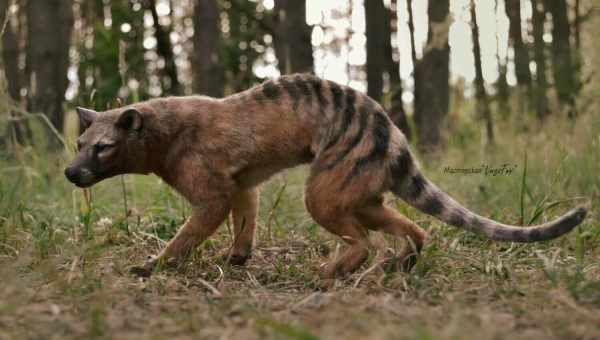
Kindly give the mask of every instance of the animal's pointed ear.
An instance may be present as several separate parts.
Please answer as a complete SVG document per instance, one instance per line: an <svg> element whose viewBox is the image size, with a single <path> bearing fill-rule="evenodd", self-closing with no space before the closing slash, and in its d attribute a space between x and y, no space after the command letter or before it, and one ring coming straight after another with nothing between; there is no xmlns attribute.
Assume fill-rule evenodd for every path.
<svg viewBox="0 0 600 340"><path fill-rule="evenodd" d="M93 110L80 107L77 107L76 110L78 114L80 122L81 129L82 131L81 132L85 131L92 123L97 117L99 113Z"/></svg>
<svg viewBox="0 0 600 340"><path fill-rule="evenodd" d="M143 123L143 119L142 115L138 110L133 108L130 108L123 111L119 117L117 121L116 126L117 126L125 130L130 130L139 131L142 127Z"/></svg>

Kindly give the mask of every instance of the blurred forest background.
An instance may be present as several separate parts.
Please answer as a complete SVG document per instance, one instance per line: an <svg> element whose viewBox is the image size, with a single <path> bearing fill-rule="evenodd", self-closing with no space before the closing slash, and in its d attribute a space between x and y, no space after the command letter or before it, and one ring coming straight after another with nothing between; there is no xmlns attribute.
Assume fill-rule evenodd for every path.
<svg viewBox="0 0 600 340"><path fill-rule="evenodd" d="M356 339L600 339L600 76L600 3L596 0L36 0L0 0L0 339ZM315 224L303 207L305 166L285 172L262 185L255 250L245 267L231 266L225 259L233 237L229 221L175 268L158 271L146 281L129 276L129 268L159 252L191 213L189 204L155 176L118 176L81 191L66 180L62 172L74 154L79 127L74 107L83 106L101 110L159 96L201 94L219 97L242 91L270 77L296 72L309 72L363 91L382 103L396 124L408 135L428 178L474 211L505 223L525 226L546 222L581 204L590 210L584 223L568 234L552 241L530 244L492 242L480 235L449 227L389 197L389 203L428 232L430 238L411 273L395 272L383 259L398 253L399 240L373 233L373 256L355 273L341 280L327 293L319 292L318 267L338 254L343 243ZM452 173L448 168L480 169L481 173ZM512 169L495 175L482 171L486 169Z"/></svg>
<svg viewBox="0 0 600 340"><path fill-rule="evenodd" d="M2 65L11 106L7 111L11 117L1 133L3 143L28 144L34 137L23 112L44 113L59 134L65 128L65 112L76 106L92 107L98 110L159 96L199 94L220 97L245 89L268 77L297 72L309 72L351 85L384 103L390 115L408 136L416 136L420 150L427 151L444 144L444 133L458 117L467 115L484 128L483 137L488 144L494 144L495 121L513 118L516 129L526 130L534 117L540 123L548 119L577 119L577 97L592 75L583 71L585 61L582 52L582 28L593 11L593 5L583 0L541 0L439 1L357 0L324 2L311 0L226 0L1 0L2 28ZM459 33L456 53L452 53L448 38ZM495 31L495 36L480 38L480 26ZM465 107L465 97L475 99L476 105ZM464 73L474 74L466 83ZM47 140L56 146L51 133ZM482 55L482 45L488 48Z"/></svg>

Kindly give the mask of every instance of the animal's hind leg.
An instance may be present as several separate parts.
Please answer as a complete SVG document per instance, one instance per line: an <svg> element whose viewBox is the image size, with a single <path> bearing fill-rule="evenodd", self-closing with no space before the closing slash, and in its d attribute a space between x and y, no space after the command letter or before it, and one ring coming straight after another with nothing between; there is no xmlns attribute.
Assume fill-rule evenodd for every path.
<svg viewBox="0 0 600 340"><path fill-rule="evenodd" d="M338 201L330 197L324 192L324 188L317 189L308 184L306 195L306 205L314 220L330 232L342 238L348 246L340 256L332 260L324 266L321 271L321 277L325 287L330 286L334 277L342 277L356 270L367 259L369 252L369 244L367 230L361 226L359 221L354 215L354 211L350 209L338 205Z"/></svg>
<svg viewBox="0 0 600 340"><path fill-rule="evenodd" d="M357 217L361 223L370 229L382 231L408 241L402 252L398 257L400 260L400 268L404 271L409 271L416 263L418 253L420 252L425 242L426 236L426 232L419 227L414 223L393 209L387 206L383 202L383 198L380 198L357 210Z"/></svg>
<svg viewBox="0 0 600 340"><path fill-rule="evenodd" d="M325 265L321 272L321 279L328 280L338 277L343 277L348 274L353 272L361 266L367 258L369 254L369 244L366 230L360 226L356 220L351 217L339 219L335 226L331 225L325 226L325 228L343 239L348 246L340 256Z"/></svg>
<svg viewBox="0 0 600 340"><path fill-rule="evenodd" d="M231 251L228 257L229 262L234 265L243 265L251 255L255 231L258 206L258 201L259 191L257 187L245 190L234 193L232 204L232 211L234 227L234 239Z"/></svg>

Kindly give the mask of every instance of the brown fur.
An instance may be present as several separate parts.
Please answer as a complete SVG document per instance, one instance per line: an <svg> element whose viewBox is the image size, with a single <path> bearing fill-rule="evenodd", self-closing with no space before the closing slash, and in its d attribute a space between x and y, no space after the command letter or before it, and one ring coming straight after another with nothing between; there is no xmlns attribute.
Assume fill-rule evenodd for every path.
<svg viewBox="0 0 600 340"><path fill-rule="evenodd" d="M367 258L369 246L366 229L380 230L410 242L403 255L403 267L409 269L415 262L417 253L424 245L426 233L412 222L384 204L382 194L390 190L416 207L453 225L484 233L493 238L526 242L555 237L569 230L583 219L585 211L578 210L551 225L525 229L502 225L474 214L450 198L423 177L409 152L405 137L391 122L380 106L370 98L349 88L308 75L292 75L269 81L241 93L220 99L197 96L156 99L101 113L79 108L82 124L86 129L79 139L79 154L65 172L69 180L82 187L89 186L105 178L124 173L156 174L183 195L193 205L193 214L160 254L135 272L147 276L157 262L181 259L194 247L212 235L232 211L235 236L230 258L231 263L243 264L251 253L256 222L258 199L258 186L272 175L284 169L312 161L305 194L306 207L317 223L344 240L348 246L344 253L323 268L322 277L326 280L355 271Z"/></svg>

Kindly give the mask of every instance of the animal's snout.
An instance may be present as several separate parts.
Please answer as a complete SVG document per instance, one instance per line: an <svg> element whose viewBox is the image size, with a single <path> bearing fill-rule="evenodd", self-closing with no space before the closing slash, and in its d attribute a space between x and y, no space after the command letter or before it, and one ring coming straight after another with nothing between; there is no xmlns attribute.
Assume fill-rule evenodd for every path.
<svg viewBox="0 0 600 340"><path fill-rule="evenodd" d="M92 185L97 181L97 177L88 168L77 166L70 166L65 169L64 173L67 179L74 184L79 187L83 188L88 187Z"/></svg>
<svg viewBox="0 0 600 340"><path fill-rule="evenodd" d="M64 172L65 175L67 179L71 182L75 184L78 184L80 180L80 172L77 168L73 167L67 167Z"/></svg>

